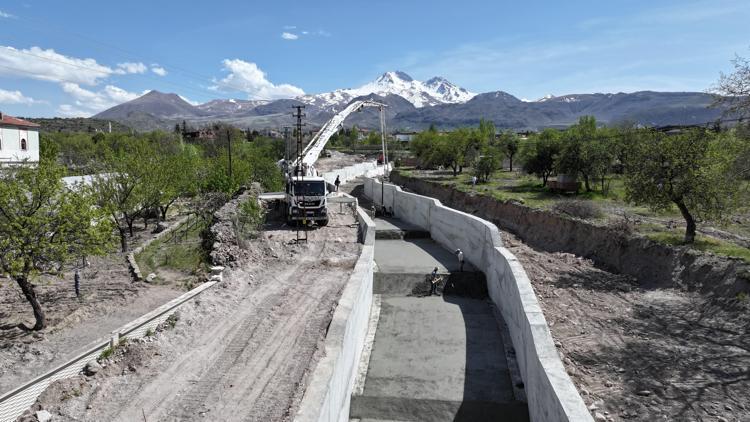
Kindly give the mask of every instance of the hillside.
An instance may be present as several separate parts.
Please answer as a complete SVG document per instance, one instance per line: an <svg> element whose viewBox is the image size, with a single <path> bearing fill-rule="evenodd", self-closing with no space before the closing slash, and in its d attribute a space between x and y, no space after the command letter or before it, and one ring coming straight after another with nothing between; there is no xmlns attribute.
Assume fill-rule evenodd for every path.
<svg viewBox="0 0 750 422"><path fill-rule="evenodd" d="M609 94L574 94L555 97L550 95L536 101L525 101L503 91L474 94L440 77L434 77L425 82L418 81L403 72L386 72L375 80L358 88L337 90L326 93L269 101L219 99L195 106L187 102L178 95L151 91L143 96L101 112L94 118L115 120L138 130L170 129L184 120L196 126L222 121L244 128L277 128L293 124L291 113L293 105L305 105L306 123L319 127L336 112L357 98L376 98L387 103L387 125L392 130L420 130L433 125L442 129L477 125L482 118L494 122L497 127L519 130L538 130L547 127L566 127L576 122L580 116L591 115L604 124L630 122L648 126L680 125L710 122L720 117L722 110L710 107L714 100L711 94L696 92L659 92L649 91ZM350 117L345 124L370 128L379 128L378 114L371 110Z"/></svg>
<svg viewBox="0 0 750 422"><path fill-rule="evenodd" d="M112 132L131 132L131 128L117 121L92 118L30 118L22 117L24 119L41 125L41 132L92 132L101 131L105 132L109 131L109 124L111 123Z"/></svg>

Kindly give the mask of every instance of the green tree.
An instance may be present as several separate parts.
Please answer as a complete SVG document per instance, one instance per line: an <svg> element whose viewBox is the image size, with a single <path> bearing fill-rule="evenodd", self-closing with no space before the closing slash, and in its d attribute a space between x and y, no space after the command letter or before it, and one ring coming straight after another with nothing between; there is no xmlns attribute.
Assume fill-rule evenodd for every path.
<svg viewBox="0 0 750 422"><path fill-rule="evenodd" d="M522 158L524 171L529 174L533 174L542 179L542 186L546 186L549 178L556 169L556 164L562 148L560 139L559 132L553 129L546 129L531 140L524 143L520 153Z"/></svg>
<svg viewBox="0 0 750 422"><path fill-rule="evenodd" d="M485 119L481 117L479 124L478 131L482 139L488 144L494 143L496 132L496 128L493 122Z"/></svg>
<svg viewBox="0 0 750 422"><path fill-rule="evenodd" d="M594 176L594 163L591 162L591 158L595 156L594 152L596 148L590 148L589 144L595 140L597 130L594 116L582 116L577 124L570 127L563 135L563 145L557 165L558 169L563 173L573 176L581 176L584 181L584 185L587 192L591 192L591 181Z"/></svg>
<svg viewBox="0 0 750 422"><path fill-rule="evenodd" d="M131 143L129 150L122 150L108 154L104 161L103 167L92 180L92 189L98 205L108 212L119 233L122 252L126 252L128 248L126 235L134 236L133 228L134 222L140 215L143 209L149 205L148 183L150 159L154 157L153 150L149 148L145 141Z"/></svg>
<svg viewBox="0 0 750 422"><path fill-rule="evenodd" d="M457 137L439 136L433 144L432 149L429 155L429 164L446 166L451 168L455 177L457 175L464 159L464 148L461 142L457 141Z"/></svg>
<svg viewBox="0 0 750 422"><path fill-rule="evenodd" d="M15 280L32 308L36 320L32 330L40 330L46 327L46 317L32 282L34 276L44 273L55 273L58 268L73 259L104 253L112 234L112 228L104 211L95 206L93 198L80 186L69 190L61 180L65 173L64 169L53 162L43 161L36 168L22 167L4 172L0 186L0 264L2 271Z"/></svg>
<svg viewBox="0 0 750 422"><path fill-rule="evenodd" d="M511 131L505 131L501 136L499 141L500 147L509 160L509 169L512 173L513 169L513 160L514 156L518 153L519 147L519 137L515 132Z"/></svg>
<svg viewBox="0 0 750 422"><path fill-rule="evenodd" d="M702 130L693 130L677 135L667 135L657 132L645 132L628 150L625 185L627 199L632 202L649 206L652 210L662 210L674 205L678 208L686 223L684 240L686 244L695 241L697 219L721 219L738 206L741 196L741 184L737 183L735 169L736 158L744 146L733 137L712 134Z"/></svg>
<svg viewBox="0 0 750 422"><path fill-rule="evenodd" d="M491 152L480 156L476 161L474 167L474 175L477 176L478 180L482 182L487 182L492 174L499 169L500 165L500 161L499 157Z"/></svg>

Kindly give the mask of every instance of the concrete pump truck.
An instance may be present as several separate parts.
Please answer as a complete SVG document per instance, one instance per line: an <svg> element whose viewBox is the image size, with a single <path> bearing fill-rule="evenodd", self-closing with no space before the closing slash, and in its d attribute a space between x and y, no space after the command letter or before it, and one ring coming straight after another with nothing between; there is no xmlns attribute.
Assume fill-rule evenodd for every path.
<svg viewBox="0 0 750 422"><path fill-rule="evenodd" d="M305 224L310 221L314 221L319 226L326 226L329 220L327 204L327 198L329 186L325 179L317 173L314 165L333 134L337 132L342 123L352 112L360 111L365 107L376 107L380 108L381 133L384 133L384 104L369 100L359 100L351 103L325 123L294 161L281 160L280 164L285 175L286 186L284 196L287 222L295 224ZM296 115L298 122L298 127L301 127L301 112L298 108ZM301 142L300 132L298 128L298 146Z"/></svg>

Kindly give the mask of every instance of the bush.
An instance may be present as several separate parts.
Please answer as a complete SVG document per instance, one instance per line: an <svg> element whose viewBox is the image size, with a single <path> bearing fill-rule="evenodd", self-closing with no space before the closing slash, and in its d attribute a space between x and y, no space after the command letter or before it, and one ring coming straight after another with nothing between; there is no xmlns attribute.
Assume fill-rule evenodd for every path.
<svg viewBox="0 0 750 422"><path fill-rule="evenodd" d="M557 202L553 205L552 209L557 212L569 215L573 217L584 219L592 219L601 217L602 213L598 206L594 203L590 201L580 200L566 200Z"/></svg>

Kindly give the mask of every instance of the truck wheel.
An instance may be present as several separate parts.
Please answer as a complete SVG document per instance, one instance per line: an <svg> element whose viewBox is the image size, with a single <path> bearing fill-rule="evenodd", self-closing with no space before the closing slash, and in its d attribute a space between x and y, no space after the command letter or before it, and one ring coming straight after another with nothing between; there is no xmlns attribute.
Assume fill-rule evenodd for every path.
<svg viewBox="0 0 750 422"><path fill-rule="evenodd" d="M323 220L319 220L318 223L319 226L327 226L329 222L328 218Z"/></svg>

